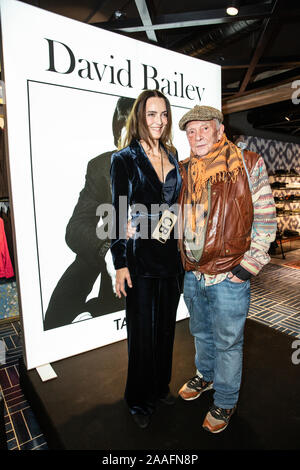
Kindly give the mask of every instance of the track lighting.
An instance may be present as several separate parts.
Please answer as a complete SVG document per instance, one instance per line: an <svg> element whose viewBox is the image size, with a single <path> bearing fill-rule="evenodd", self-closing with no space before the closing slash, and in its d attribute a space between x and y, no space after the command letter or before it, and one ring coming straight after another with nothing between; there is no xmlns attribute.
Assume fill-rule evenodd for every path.
<svg viewBox="0 0 300 470"><path fill-rule="evenodd" d="M230 0L227 7L226 12L228 15L233 16L237 15L239 10L238 11L239 3L239 2L235 0Z"/></svg>

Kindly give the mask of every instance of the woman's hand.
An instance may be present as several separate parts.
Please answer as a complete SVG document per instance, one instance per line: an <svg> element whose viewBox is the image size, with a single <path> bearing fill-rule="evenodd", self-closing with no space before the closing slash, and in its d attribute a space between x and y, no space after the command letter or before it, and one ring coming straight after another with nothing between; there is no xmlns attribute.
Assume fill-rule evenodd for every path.
<svg viewBox="0 0 300 470"><path fill-rule="evenodd" d="M122 297L121 293L122 294L126 297L127 295L125 289L125 281L127 282L128 286L128 287L132 288L132 283L129 271L127 267L116 270L116 278L115 291L118 298Z"/></svg>

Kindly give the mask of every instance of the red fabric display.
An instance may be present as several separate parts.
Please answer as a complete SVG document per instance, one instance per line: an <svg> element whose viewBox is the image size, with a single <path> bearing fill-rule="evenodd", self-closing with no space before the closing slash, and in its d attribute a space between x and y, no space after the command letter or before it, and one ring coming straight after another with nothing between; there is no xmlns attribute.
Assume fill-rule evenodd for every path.
<svg viewBox="0 0 300 470"><path fill-rule="evenodd" d="M0 277L10 278L14 276L14 272L9 253L6 236L5 232L3 219L0 216Z"/></svg>

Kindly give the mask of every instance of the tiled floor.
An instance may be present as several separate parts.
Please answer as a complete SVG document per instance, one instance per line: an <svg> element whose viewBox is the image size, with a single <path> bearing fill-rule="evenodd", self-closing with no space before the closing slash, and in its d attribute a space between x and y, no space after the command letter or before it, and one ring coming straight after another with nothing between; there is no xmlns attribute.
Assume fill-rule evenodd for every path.
<svg viewBox="0 0 300 470"><path fill-rule="evenodd" d="M300 338L300 270L286 267L277 264L269 263L263 270L258 277L252 280L251 302L248 317L289 335Z"/></svg>
<svg viewBox="0 0 300 470"><path fill-rule="evenodd" d="M25 398L19 385L18 360L22 354L22 350L20 342L20 324L18 320L13 322L0 324L0 340L4 342L6 350L5 364L0 364L0 387L4 400L4 416L7 439L7 446L8 450L47 450L47 445L41 431L29 405Z"/></svg>
<svg viewBox="0 0 300 470"><path fill-rule="evenodd" d="M249 318L260 322L294 337L300 337L300 270L285 267L281 264L296 258L300 259L300 250L296 252L287 253L287 259L283 260L278 257L265 267L258 277L252 280L252 297L249 314ZM18 359L22 354L20 342L20 321L13 321L9 323L0 323L0 341L4 341L6 352L5 363L0 364L0 390L4 396L5 412L5 422L7 437L7 445L9 450L47 450L47 445L37 422L28 403L23 395L19 385L18 366Z"/></svg>

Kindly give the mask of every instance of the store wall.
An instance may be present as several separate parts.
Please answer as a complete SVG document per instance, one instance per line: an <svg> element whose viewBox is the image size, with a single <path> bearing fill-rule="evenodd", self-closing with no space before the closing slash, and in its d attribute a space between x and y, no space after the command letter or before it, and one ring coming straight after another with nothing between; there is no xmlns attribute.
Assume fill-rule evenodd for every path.
<svg viewBox="0 0 300 470"><path fill-rule="evenodd" d="M273 194L275 198L276 205L280 212L277 212L277 219L278 229L283 232L286 230L292 230L300 233L300 199L300 178L300 144L275 140L271 140L255 136L251 136L241 135L236 141L242 141L247 145L247 149L259 153L264 159L271 183L278 181L286 184L286 188L282 189L273 189ZM276 170L284 170L287 174L293 169L299 176L286 176L278 177L270 176L275 174ZM292 195L295 199L288 199Z"/></svg>
<svg viewBox="0 0 300 470"><path fill-rule="evenodd" d="M272 139L268 139L256 136L246 135L241 135L240 137L247 145L247 149L259 153L263 157L269 174L274 173L278 169L285 169L288 171L294 168L300 175L300 143L286 142Z"/></svg>

